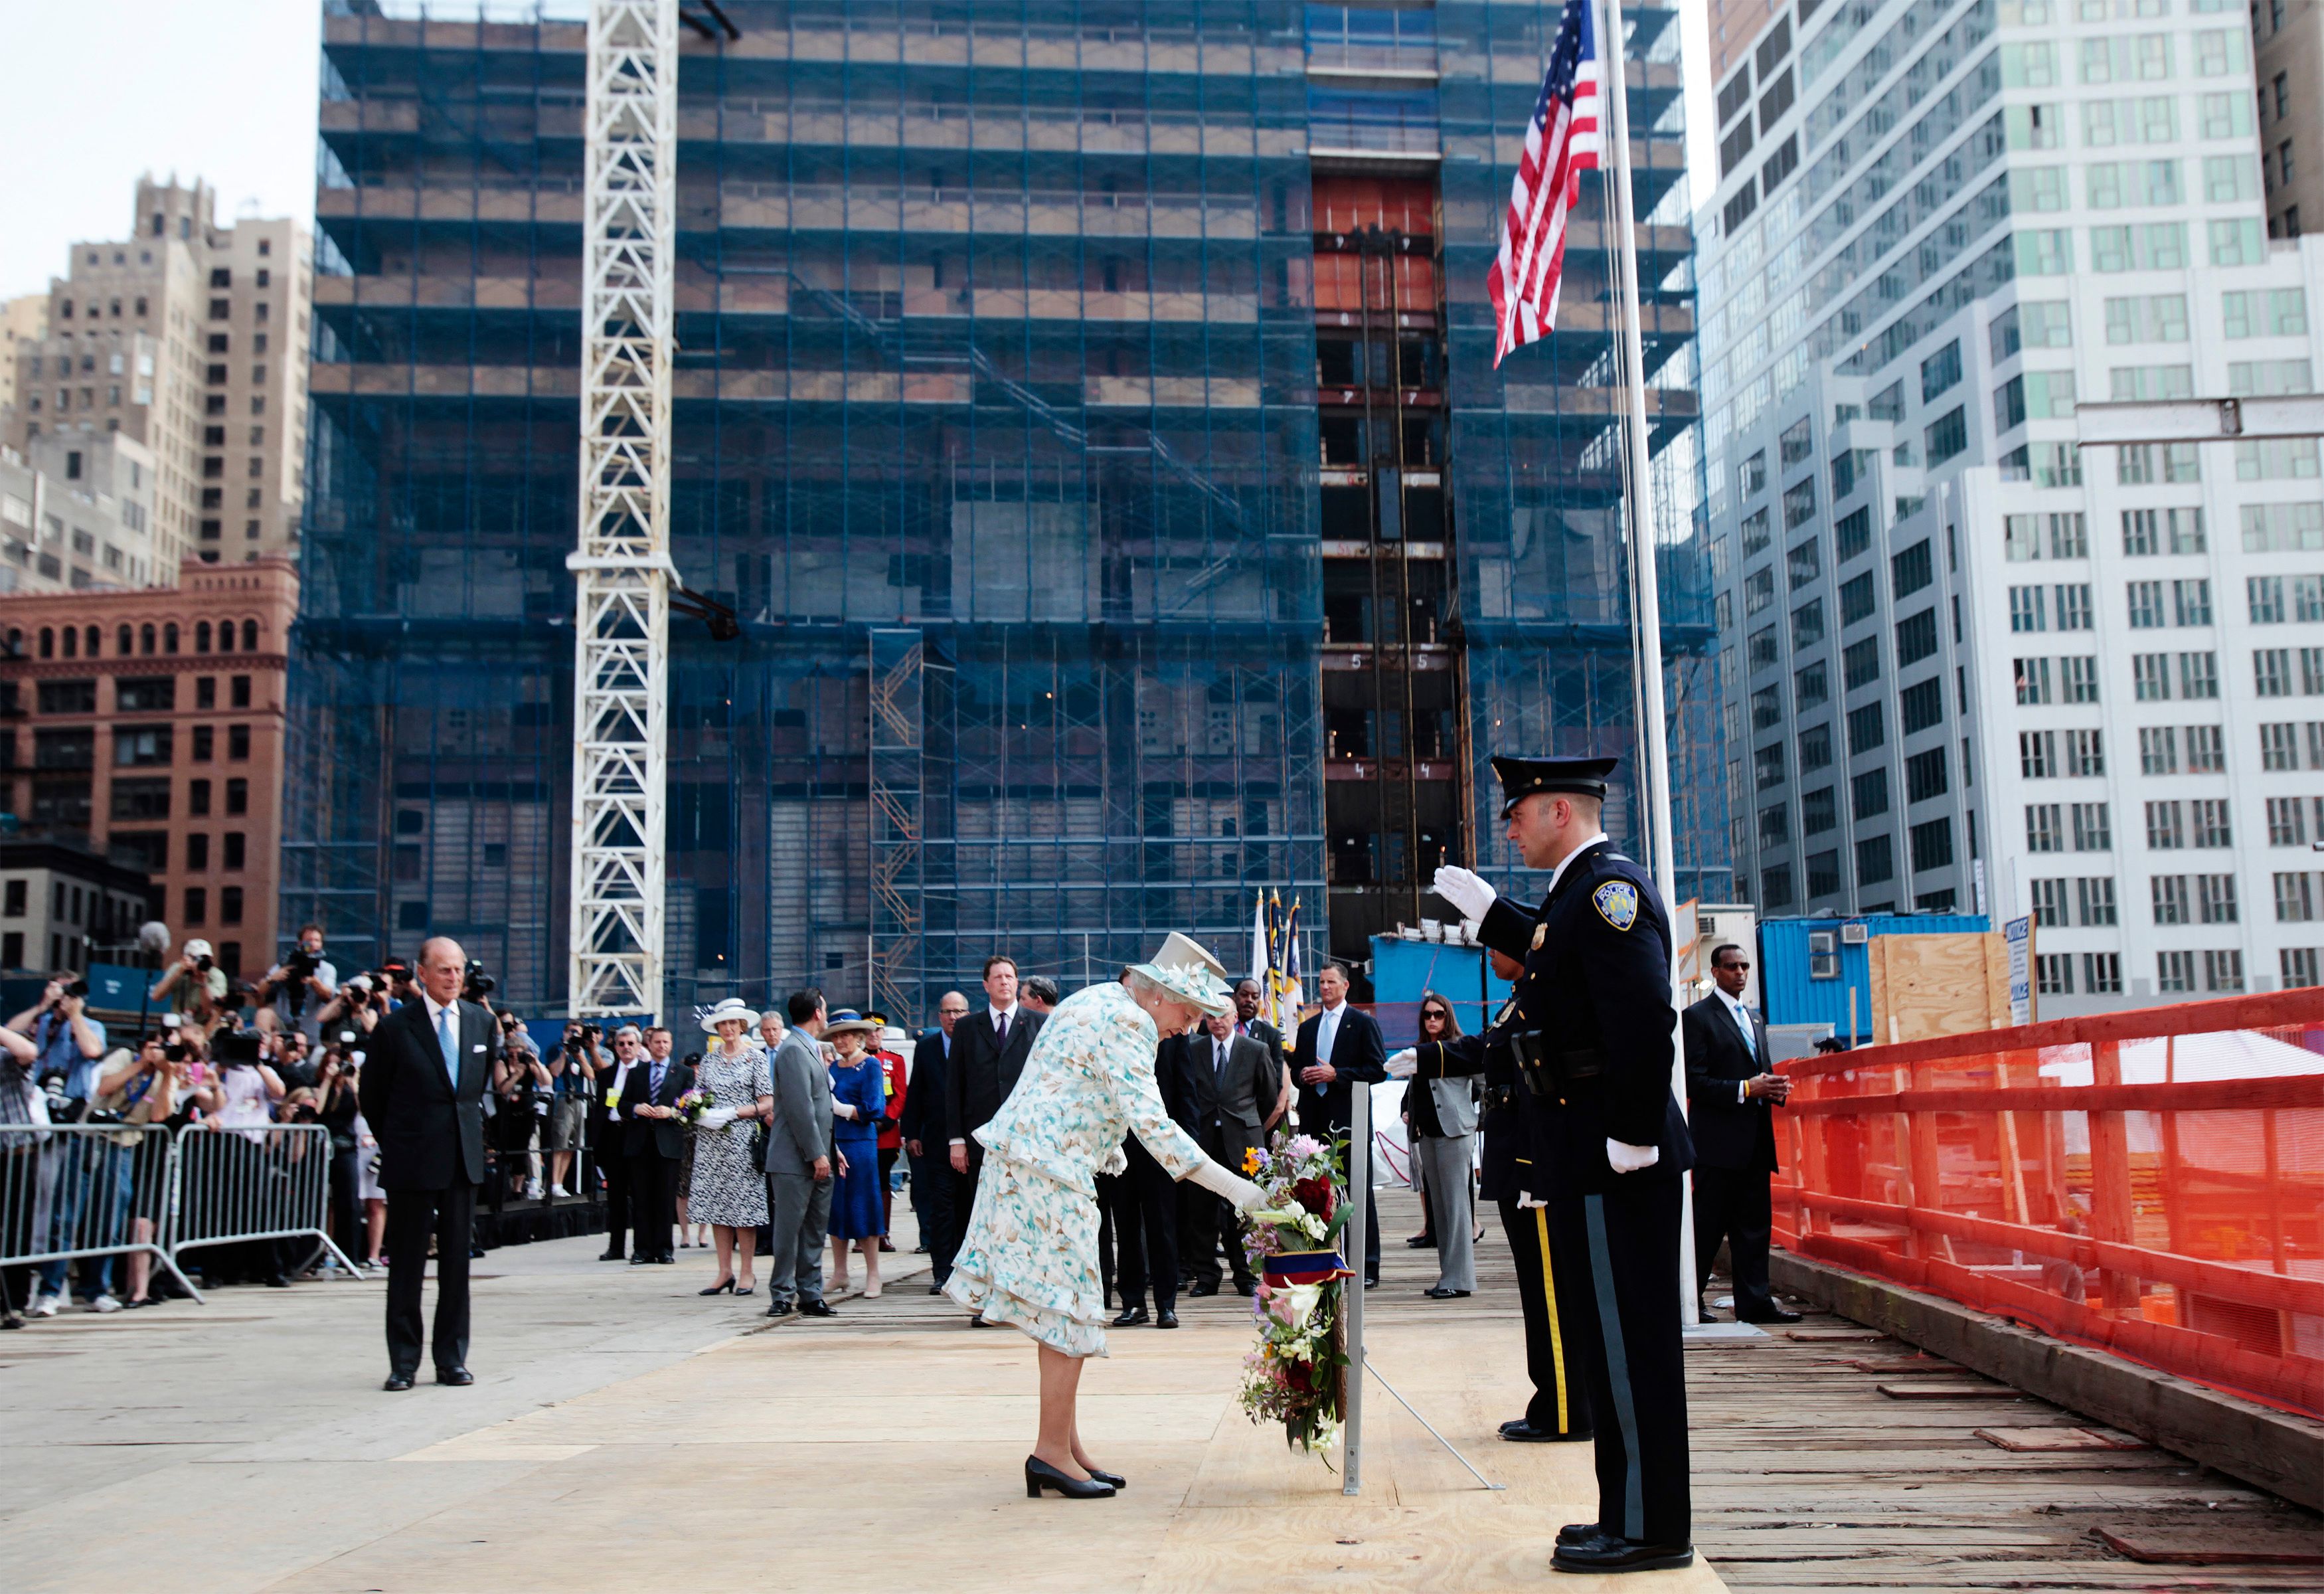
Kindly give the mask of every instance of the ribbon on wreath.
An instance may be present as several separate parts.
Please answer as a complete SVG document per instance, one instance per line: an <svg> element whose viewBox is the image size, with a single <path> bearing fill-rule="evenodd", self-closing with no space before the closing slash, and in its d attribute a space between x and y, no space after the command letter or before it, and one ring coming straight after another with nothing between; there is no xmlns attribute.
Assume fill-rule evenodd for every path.
<svg viewBox="0 0 2324 1594"><path fill-rule="evenodd" d="M1298 1284L1321 1284L1354 1276L1337 1251L1277 1252L1261 1259L1262 1278L1268 1285L1277 1288Z"/></svg>

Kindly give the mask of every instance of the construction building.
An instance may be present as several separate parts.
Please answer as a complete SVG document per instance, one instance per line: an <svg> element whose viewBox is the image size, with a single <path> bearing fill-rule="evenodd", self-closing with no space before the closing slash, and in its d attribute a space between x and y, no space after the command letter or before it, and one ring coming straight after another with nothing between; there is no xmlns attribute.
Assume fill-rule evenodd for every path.
<svg viewBox="0 0 2324 1594"><path fill-rule="evenodd" d="M672 1002L772 994L805 979L914 1017L998 949L1071 985L1105 977L1176 927L1242 962L1258 892L1300 899L1307 968L1328 949L1360 961L1374 931L1445 913L1426 891L1438 861L1471 859L1508 883L1490 752L1631 752L1635 738L1609 265L1594 177L1568 245L1560 332L1495 370L1486 281L1558 4L1341 8L1262 3L1180 12L1124 2L1038 16L1014 6L742 3L694 13L680 83L671 544L684 585L736 613L738 638L672 623L666 988ZM283 922L318 918L338 943L450 931L528 1004L563 996L571 725L584 33L572 5L519 25L348 0L327 11L310 481L293 709ZM1631 97L1683 894L1729 894L1707 572L1692 516L1700 496L1675 10L1632 9ZM1641 829L1627 768L1617 836Z"/></svg>
<svg viewBox="0 0 2324 1594"><path fill-rule="evenodd" d="M153 567L167 580L186 559L235 563L293 548L300 518L305 459L310 245L304 228L286 218L245 218L222 227L215 218L215 190L200 181L139 180L129 235L116 241L76 243L45 298L44 328L10 344L16 403L1 420L8 444L23 452L32 438L126 434L150 449L158 479L153 508Z"/></svg>

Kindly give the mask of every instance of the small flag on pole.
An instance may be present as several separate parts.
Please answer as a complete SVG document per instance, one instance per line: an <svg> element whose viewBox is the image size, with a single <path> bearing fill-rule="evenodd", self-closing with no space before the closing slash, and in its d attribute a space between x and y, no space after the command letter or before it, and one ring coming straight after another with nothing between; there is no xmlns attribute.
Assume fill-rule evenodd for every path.
<svg viewBox="0 0 2324 1594"><path fill-rule="evenodd" d="M1497 260L1487 281L1498 327L1495 366L1516 348L1543 338L1552 329L1558 301L1568 214L1580 198L1581 171L1598 167L1600 150L1600 64L1595 46L1591 0L1567 0L1517 174Z"/></svg>

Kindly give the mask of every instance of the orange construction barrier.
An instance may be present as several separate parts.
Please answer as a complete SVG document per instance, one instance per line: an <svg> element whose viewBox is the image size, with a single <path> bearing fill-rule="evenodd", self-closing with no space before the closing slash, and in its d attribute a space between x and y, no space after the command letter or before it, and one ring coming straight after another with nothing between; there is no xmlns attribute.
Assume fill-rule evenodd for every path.
<svg viewBox="0 0 2324 1594"><path fill-rule="evenodd" d="M1786 1163L1774 1187L1775 1237L1794 1253L1881 1277L2307 1416L2324 1418L2324 989L2311 988L2077 1018L1798 1060L1779 1065L1794 1087L1777 1119Z"/></svg>

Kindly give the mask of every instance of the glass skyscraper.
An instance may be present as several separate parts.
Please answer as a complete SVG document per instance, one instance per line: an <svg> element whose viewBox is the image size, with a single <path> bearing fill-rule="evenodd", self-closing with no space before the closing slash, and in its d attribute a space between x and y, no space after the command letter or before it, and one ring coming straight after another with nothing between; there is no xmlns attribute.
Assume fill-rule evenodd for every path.
<svg viewBox="0 0 2324 1594"><path fill-rule="evenodd" d="M1176 927L1241 960L1256 890L1302 900L1310 951L1364 957L1370 933L1421 917L1435 863L1471 857L1505 876L1487 755L1497 747L1628 750L1633 737L1605 253L1592 194L1569 251L1564 331L1493 374L1483 284L1555 4L1378 6L743 3L700 17L682 68L671 542L684 583L739 614L739 639L673 622L667 989L673 1004L812 981L909 1020L999 950L1070 985L1106 975ZM326 11L306 598L296 657L284 913L402 950L423 929L456 933L521 1003L555 1003L564 992L576 441L583 32L570 5L507 22L337 0ZM1683 890L1726 890L1706 570L1695 540L1691 249L1680 171L1675 12L1632 12L1649 348L1664 533Z"/></svg>

